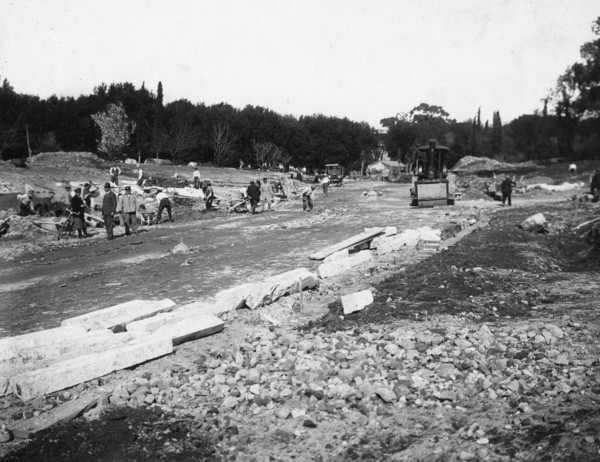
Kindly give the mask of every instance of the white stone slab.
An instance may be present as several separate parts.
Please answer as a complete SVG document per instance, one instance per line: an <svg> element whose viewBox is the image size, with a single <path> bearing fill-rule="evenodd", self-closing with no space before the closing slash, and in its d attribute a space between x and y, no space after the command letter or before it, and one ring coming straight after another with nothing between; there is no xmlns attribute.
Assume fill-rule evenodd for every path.
<svg viewBox="0 0 600 462"><path fill-rule="evenodd" d="M251 309L255 309L261 306L272 303L286 294L290 294L298 292L299 282L302 287L302 290L314 288L318 282L316 274L311 272L305 268L299 268L266 279L262 282L255 285L255 289L246 299L245 304Z"/></svg>
<svg viewBox="0 0 600 462"><path fill-rule="evenodd" d="M376 245L378 255L382 255L408 248L415 248L419 241L421 235L418 230L408 229L397 235L388 237L378 238L377 241L371 244Z"/></svg>
<svg viewBox="0 0 600 462"><path fill-rule="evenodd" d="M344 314L349 314L354 312L363 310L363 309L374 301L372 293L370 289L367 289L362 291L342 296L341 299L343 307Z"/></svg>
<svg viewBox="0 0 600 462"><path fill-rule="evenodd" d="M157 337L98 353L81 356L73 359L55 364L45 368L24 373L11 378L10 383L11 390L24 401L26 401L88 381L128 367L136 365L152 359L172 353L173 347L171 339L164 337Z"/></svg>
<svg viewBox="0 0 600 462"><path fill-rule="evenodd" d="M75 317L64 320L60 325L67 326L78 325L90 330L96 329L111 328L122 325L157 314L161 312L171 310L176 304L170 299L162 300L135 300L117 305L104 309L94 311Z"/></svg>
<svg viewBox="0 0 600 462"><path fill-rule="evenodd" d="M8 337L0 339L0 361L8 359L14 355L15 350L34 347L41 347L65 341L70 339L87 335L87 330L81 326L73 325L71 326L54 328L30 333L12 337Z"/></svg>
<svg viewBox="0 0 600 462"><path fill-rule="evenodd" d="M189 316L180 319L176 322L167 324L160 328L152 335L156 337L164 337L169 338L172 342L173 346L189 341L215 334L223 330L224 326L224 321L213 315L207 314L196 314L198 315Z"/></svg>
<svg viewBox="0 0 600 462"><path fill-rule="evenodd" d="M323 279L335 276L363 263L371 259L372 259L372 252L368 250L365 250L352 255L345 259L339 259L321 264L318 268L319 277Z"/></svg>

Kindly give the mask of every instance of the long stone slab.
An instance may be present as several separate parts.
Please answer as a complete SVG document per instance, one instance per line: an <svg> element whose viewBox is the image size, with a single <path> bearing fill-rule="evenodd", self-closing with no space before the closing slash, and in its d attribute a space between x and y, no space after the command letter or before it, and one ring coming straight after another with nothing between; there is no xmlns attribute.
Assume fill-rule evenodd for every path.
<svg viewBox="0 0 600 462"><path fill-rule="evenodd" d="M22 364L44 360L57 356L63 355L77 348L84 349L96 344L100 344L116 335L110 329L104 329L93 331L86 331L84 327L74 326L81 330L82 335L75 335L65 338L54 338L52 343L45 344L38 346L24 346L16 345L0 351L0 369L4 363L18 364Z"/></svg>
<svg viewBox="0 0 600 462"><path fill-rule="evenodd" d="M36 347L42 347L58 343L70 339L87 335L87 329L81 326L73 325L63 327L59 327L30 333L12 337L8 337L0 339L0 361L8 359L14 355L14 351L18 349Z"/></svg>
<svg viewBox="0 0 600 462"><path fill-rule="evenodd" d="M90 330L108 328L110 329L119 326L154 315L158 313L172 309L177 304L169 299L162 300L135 300L92 312L64 320L61 324L63 326L69 326L78 325Z"/></svg>
<svg viewBox="0 0 600 462"><path fill-rule="evenodd" d="M334 253L347 248L351 248L369 241L378 236L385 234L385 228L374 228L368 232L364 232L362 233L347 239L341 242L328 247L318 252L309 255L309 258L313 260L321 260Z"/></svg>
<svg viewBox="0 0 600 462"><path fill-rule="evenodd" d="M173 352L173 342L167 337L153 337L142 341L94 354L85 355L69 360L57 363L45 368L27 372L11 378L10 383L11 390L22 400L26 401L88 381L128 367L133 366Z"/></svg>
<svg viewBox="0 0 600 462"><path fill-rule="evenodd" d="M74 339L66 343L60 343L42 347L35 347L17 351L16 357L0 362L0 396L9 392L10 378L28 371L45 368L53 364L80 356L120 346L133 339L132 335L128 333L113 334L111 330L89 331L88 336ZM95 335L97 333L102 335Z"/></svg>
<svg viewBox="0 0 600 462"><path fill-rule="evenodd" d="M302 290L314 288L318 283L317 275L306 268L300 268L267 278L263 282L255 284L255 290L251 292L244 302L251 309L255 309L261 306L272 303L285 295L295 293L299 291L299 286L301 286Z"/></svg>
<svg viewBox="0 0 600 462"><path fill-rule="evenodd" d="M191 341L217 333L223 330L225 322L213 315L207 314L198 314L200 315L188 316L180 319L176 322L167 324L155 331L152 335L156 337L166 338L172 341L172 345L175 346L185 342Z"/></svg>
<svg viewBox="0 0 600 462"><path fill-rule="evenodd" d="M357 253L346 258L325 262L318 267L318 271L319 277L323 279L335 276L363 263L371 259L372 259L372 251L366 250Z"/></svg>

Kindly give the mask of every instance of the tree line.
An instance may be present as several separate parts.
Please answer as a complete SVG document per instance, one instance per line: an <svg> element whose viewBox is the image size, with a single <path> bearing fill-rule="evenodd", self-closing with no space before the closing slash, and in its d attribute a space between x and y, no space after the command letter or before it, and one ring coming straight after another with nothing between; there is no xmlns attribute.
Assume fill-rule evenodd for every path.
<svg viewBox="0 0 600 462"><path fill-rule="evenodd" d="M0 89L0 159L26 157L30 152L75 151L97 152L108 159L131 157L136 159L167 158L178 164L192 161L220 166L237 166L241 162L255 166L269 165L304 166L310 169L321 169L328 163L339 163L350 169L359 170L388 151L391 158L409 163L417 146L434 139L450 148L449 165L467 155L488 157L513 162L561 157L566 160L597 157L600 147L600 17L591 27L597 38L581 47L582 61L569 66L563 75L558 77L556 86L541 103L541 110L522 115L504 125L499 109L486 119L478 108L472 119L460 122L455 120L440 106L422 103L408 111L380 120L385 132L380 132L366 123L322 115L300 116L282 115L264 107L248 105L241 110L223 102L210 106L181 99L164 105L162 83L153 91L127 83L101 84L92 93L77 98L52 96L46 99L17 93L5 78Z"/></svg>
<svg viewBox="0 0 600 462"><path fill-rule="evenodd" d="M297 117L282 115L263 107L249 105L241 109L222 103L210 106L192 103L183 99L163 105L163 89L160 81L155 92L126 83L103 84L95 88L92 94L74 98L53 96L47 99L16 93L5 78L0 91L0 153L3 159L28 156L28 152L81 151L96 152L108 159L132 158L144 160L148 158L168 159L179 165L192 161L223 166L238 166L240 161L255 166L265 164L276 167L280 162L286 166L305 166L310 169L323 168L326 163L339 163L349 167L356 164L362 152L377 148L377 131L366 123L355 122L348 119L319 115Z"/></svg>

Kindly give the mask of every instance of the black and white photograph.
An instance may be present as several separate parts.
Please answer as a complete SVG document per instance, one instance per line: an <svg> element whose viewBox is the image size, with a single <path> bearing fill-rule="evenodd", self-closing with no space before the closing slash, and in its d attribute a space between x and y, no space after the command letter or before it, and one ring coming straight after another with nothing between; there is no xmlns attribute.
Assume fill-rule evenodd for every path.
<svg viewBox="0 0 600 462"><path fill-rule="evenodd" d="M593 0L0 0L0 460L8 462L288 462L399 461L547 462L600 461L600 2Z"/></svg>

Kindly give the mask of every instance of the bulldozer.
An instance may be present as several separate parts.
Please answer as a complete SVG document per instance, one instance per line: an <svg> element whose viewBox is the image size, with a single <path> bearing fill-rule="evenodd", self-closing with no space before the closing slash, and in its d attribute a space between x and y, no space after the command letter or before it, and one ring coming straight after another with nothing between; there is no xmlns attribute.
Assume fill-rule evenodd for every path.
<svg viewBox="0 0 600 462"><path fill-rule="evenodd" d="M428 144L417 147L412 165L412 174L416 178L411 189L411 206L424 207L430 207L442 205L454 205L454 196L450 189L450 184L448 178L448 171L446 163L446 156L449 151L448 147L437 144L436 140L429 140Z"/></svg>

